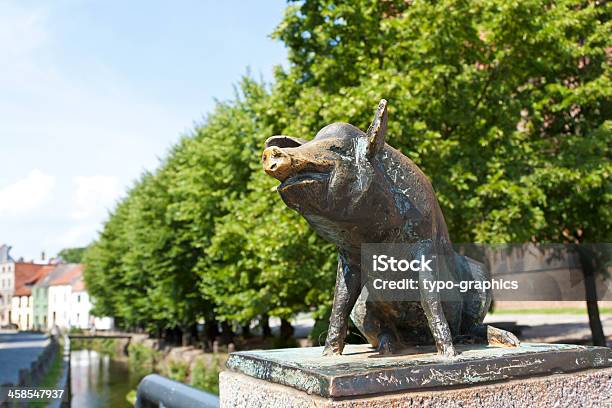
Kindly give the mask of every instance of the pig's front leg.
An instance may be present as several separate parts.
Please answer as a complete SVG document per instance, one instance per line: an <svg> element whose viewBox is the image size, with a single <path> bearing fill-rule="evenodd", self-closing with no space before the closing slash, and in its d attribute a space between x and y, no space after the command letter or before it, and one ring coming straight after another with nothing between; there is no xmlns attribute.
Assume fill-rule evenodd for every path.
<svg viewBox="0 0 612 408"><path fill-rule="evenodd" d="M324 356L339 355L343 352L345 338L347 334L349 315L361 291L361 283L360 268L354 264L350 264L342 253L339 253L337 274L333 304L325 346L323 353Z"/></svg>
<svg viewBox="0 0 612 408"><path fill-rule="evenodd" d="M427 241L420 244L420 248L417 252L417 258L424 254L426 259L433 259L432 264L432 271L422 268L418 275L421 301L421 305L428 321L428 325L434 338L435 343L438 353L446 357L453 357L457 355L453 342L452 334L447 320L443 310L440 295L437 291L431 291L426 288L425 281L431 282L435 282L436 278L440 276L439 268L444 267L444 262L442 262L436 257L430 242Z"/></svg>

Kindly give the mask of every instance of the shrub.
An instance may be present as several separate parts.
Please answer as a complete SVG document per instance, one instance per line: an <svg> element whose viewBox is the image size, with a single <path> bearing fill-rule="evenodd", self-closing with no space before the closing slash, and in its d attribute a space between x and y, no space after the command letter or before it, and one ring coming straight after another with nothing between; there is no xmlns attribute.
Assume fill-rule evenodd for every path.
<svg viewBox="0 0 612 408"><path fill-rule="evenodd" d="M155 370L156 363L159 359L159 353L149 348L142 344L134 343L130 343L128 350L128 355L129 369L141 374L147 374Z"/></svg>
<svg viewBox="0 0 612 408"><path fill-rule="evenodd" d="M220 364L217 356L213 356L210 365L207 367L202 359L196 360L191 372L191 379L190 384L195 387L211 393L218 394L219 392L219 382Z"/></svg>
<svg viewBox="0 0 612 408"><path fill-rule="evenodd" d="M164 374L171 379L177 381L181 382L185 382L187 376L188 368L188 364L182 361L175 360L171 360L167 362L164 370Z"/></svg>

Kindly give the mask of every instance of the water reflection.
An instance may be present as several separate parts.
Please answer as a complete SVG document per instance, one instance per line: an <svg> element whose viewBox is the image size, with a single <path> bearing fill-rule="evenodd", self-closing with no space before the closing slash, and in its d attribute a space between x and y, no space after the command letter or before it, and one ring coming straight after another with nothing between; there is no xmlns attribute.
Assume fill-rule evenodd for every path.
<svg viewBox="0 0 612 408"><path fill-rule="evenodd" d="M140 378L135 375L130 375L126 362L114 360L107 355L90 350L78 350L71 353L71 385L72 399L71 406L75 408L90 407L131 407L126 398L127 393L137 387Z"/></svg>

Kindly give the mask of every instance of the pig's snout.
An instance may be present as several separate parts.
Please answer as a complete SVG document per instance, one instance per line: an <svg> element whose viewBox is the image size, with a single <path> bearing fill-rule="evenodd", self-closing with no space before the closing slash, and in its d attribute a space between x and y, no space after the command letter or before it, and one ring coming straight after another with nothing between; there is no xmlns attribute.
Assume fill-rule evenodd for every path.
<svg viewBox="0 0 612 408"><path fill-rule="evenodd" d="M282 182L290 175L292 164L292 159L290 155L277 146L272 146L264 150L262 159L264 171L269 175L277 179Z"/></svg>

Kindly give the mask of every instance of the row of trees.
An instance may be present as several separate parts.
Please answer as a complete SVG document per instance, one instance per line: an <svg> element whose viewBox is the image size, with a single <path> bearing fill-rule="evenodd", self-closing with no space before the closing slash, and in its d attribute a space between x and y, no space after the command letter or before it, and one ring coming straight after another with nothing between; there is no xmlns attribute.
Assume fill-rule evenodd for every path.
<svg viewBox="0 0 612 408"><path fill-rule="evenodd" d="M610 116L609 5L589 1L489 0L476 2L445 0L439 2L308 0L289 4L284 18L272 35L288 46L290 67L277 68L273 84L261 84L248 77L241 79L234 100L220 103L192 133L183 137L154 171L143 174L113 211L99 236L85 255L87 285L95 300L95 313L114 316L121 325L158 331L175 327L188 333L199 320L245 325L255 320L265 323L270 315L286 320L305 310L323 318L330 305L335 271L334 249L316 236L299 216L285 208L274 190L275 182L261 171L260 156L265 138L282 133L309 139L328 122L345 121L366 129L379 98L390 100L388 142L413 159L433 181L454 242L592 242L611 241L611 221L610 145L612 141Z"/></svg>

